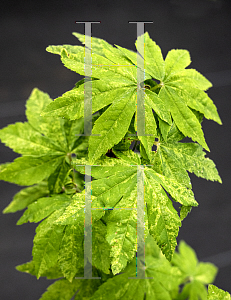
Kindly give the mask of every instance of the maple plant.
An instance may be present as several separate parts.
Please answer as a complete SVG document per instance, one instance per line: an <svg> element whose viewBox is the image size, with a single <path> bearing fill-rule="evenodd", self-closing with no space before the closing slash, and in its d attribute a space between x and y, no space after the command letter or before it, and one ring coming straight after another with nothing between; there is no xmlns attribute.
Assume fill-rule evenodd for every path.
<svg viewBox="0 0 231 300"><path fill-rule="evenodd" d="M16 267L20 272L26 272L39 278L57 279L40 298L41 300L100 299L145 299L149 300L188 299L230 299L230 295L211 284L215 278L218 269L211 263L198 262L195 251L181 240L176 253L178 232L183 220L198 203L194 197L188 171L207 180L222 182L213 161L205 156L209 148L205 140L201 124L204 117L221 124L216 107L205 91L213 85L196 70L187 68L191 62L188 50L170 50L164 60L160 48L146 33L136 40L137 51L141 52L139 39L144 38L144 81L137 83L137 53L119 46L113 46L101 39L92 38L91 43L92 135L84 134L85 79L80 80L71 90L54 100L50 99L49 95L37 89L33 90L26 104L27 122L11 124L0 130L1 141L20 155L13 162L2 164L0 168L0 179L25 187L15 195L11 203L5 208L4 213L11 213L26 209L16 224L20 225L29 222L39 223L34 239L31 261ZM81 75L85 75L85 46L58 45L48 47L47 51L59 55L65 66ZM139 88L144 94L143 110L145 118L145 134L137 134L138 117L137 96ZM137 207L143 200L143 239L145 246L145 256L138 256L138 222L142 217ZM86 232L87 176L90 175L90 198L91 230ZM91 252L86 254L85 238L91 234ZM85 44L85 35L74 33L81 43ZM86 265L90 263L92 274L86 275ZM192 142L181 141L186 137L191 138ZM144 277L137 273L143 270ZM138 194L144 197L138 200Z"/></svg>

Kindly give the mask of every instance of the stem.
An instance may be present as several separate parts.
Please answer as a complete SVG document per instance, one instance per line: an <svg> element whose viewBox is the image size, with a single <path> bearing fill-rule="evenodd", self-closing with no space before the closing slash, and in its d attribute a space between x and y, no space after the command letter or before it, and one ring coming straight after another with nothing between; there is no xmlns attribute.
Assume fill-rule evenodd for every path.
<svg viewBox="0 0 231 300"><path fill-rule="evenodd" d="M163 85L162 81L161 83L156 85L149 90L153 91L157 89L162 87Z"/></svg>
<svg viewBox="0 0 231 300"><path fill-rule="evenodd" d="M133 151L137 145L137 140L136 139L133 147L132 150Z"/></svg>

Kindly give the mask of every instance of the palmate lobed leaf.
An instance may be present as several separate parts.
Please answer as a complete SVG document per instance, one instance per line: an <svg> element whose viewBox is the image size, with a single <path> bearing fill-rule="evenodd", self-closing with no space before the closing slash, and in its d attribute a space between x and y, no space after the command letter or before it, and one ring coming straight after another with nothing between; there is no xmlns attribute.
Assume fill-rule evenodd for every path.
<svg viewBox="0 0 231 300"><path fill-rule="evenodd" d="M36 235L34 239L32 268L31 272L38 277L47 275L48 270L56 265L60 268L63 275L71 282L79 269L84 267L83 245L84 235L84 202L79 203L82 195L77 194L72 197L65 194L61 194L39 199L35 202L31 204L17 223L19 225L28 221L33 222L38 222L43 220L36 229ZM110 247L105 238L106 228L100 220L93 224L93 257L92 262L94 266L106 273L109 273L110 263ZM103 215L100 212L100 217Z"/></svg>
<svg viewBox="0 0 231 300"><path fill-rule="evenodd" d="M12 124L0 130L0 137L2 141L16 152L24 155L15 159L14 162L9 164L0 171L0 179L22 185L30 185L38 183L47 178L48 179L48 186L51 193L55 191L60 192L64 183L66 177L71 167L66 161L66 156L72 151L77 154L82 154L83 150L87 145L88 138L84 137L77 137L76 134L82 132L84 124L82 119L71 121L60 118L55 118L39 116L43 109L52 101L48 95L37 89L34 89L26 103L26 113L28 122ZM78 148L76 144L77 139L79 143Z"/></svg>
<svg viewBox="0 0 231 300"><path fill-rule="evenodd" d="M215 105L214 105L212 100L209 97L204 91L205 87L209 86L205 84L198 85L196 81L194 84L194 74L189 73L189 78L183 76L186 71L195 71L196 74L197 71L192 69L188 69L173 76L167 81L165 85L169 87L174 88L177 93L185 102L188 106L197 110L204 114L207 119L211 119L221 125L222 124Z"/></svg>
<svg viewBox="0 0 231 300"><path fill-rule="evenodd" d="M181 275L177 268L171 268L170 263L165 259L160 260L153 257L148 256L146 257L145 276L148 277L152 277L152 279L147 278L143 279L136 278L136 257L126 268L123 274L120 274L110 279L99 287L99 288L90 299L93 300L105 299L109 298L114 300L121 299L127 300L131 299L143 300L145 294L147 300L168 300L172 299L171 294L173 290L177 289L181 279ZM133 277L135 279L128 279Z"/></svg>
<svg viewBox="0 0 231 300"><path fill-rule="evenodd" d="M195 143L184 143L168 141L159 141L156 153L152 152L152 156L151 161L154 165L154 169L158 172L169 178L172 178L180 183L185 185L189 188L192 188L191 183L187 171L195 174L196 176L204 178L208 180L222 182L215 165L213 161L205 156L206 154L201 146Z"/></svg>
<svg viewBox="0 0 231 300"><path fill-rule="evenodd" d="M202 283L195 280L195 281L190 282L185 285L179 297L177 298L180 300L188 299L189 300L199 299L202 300L207 300L207 290L205 286Z"/></svg>
<svg viewBox="0 0 231 300"><path fill-rule="evenodd" d="M172 117L180 131L186 136L188 136L192 138L192 140L196 141L200 144L207 150L209 151L209 149L205 141L203 132L200 124L196 117L193 113L186 105L182 98L178 95L177 91L170 87L166 86L162 88L158 96L164 100L167 107L170 107L170 110Z"/></svg>
<svg viewBox="0 0 231 300"><path fill-rule="evenodd" d="M217 273L218 269L216 266L210 263L199 262L196 255L195 251L188 245L183 241L181 241L178 247L179 253L174 252L173 258L171 262L173 265L178 267L184 275L185 277L190 279L190 281L195 281L199 282L204 285L204 284L208 284L213 282Z"/></svg>
<svg viewBox="0 0 231 300"><path fill-rule="evenodd" d="M164 67L165 71L161 70L161 74L165 74L165 77L158 75L152 77L161 81L159 85L160 89L158 95L160 99L164 100L165 106L165 111L170 112L173 119L178 127L183 133L185 135L200 143L205 149L209 151L209 149L204 139L204 136L199 123L188 108L187 105L205 114L205 118L212 119L220 124L221 122L214 105L211 99L204 93L194 90L194 94L192 94L192 89L193 87L205 90L211 87L211 83L197 71L192 69L184 69L190 64L191 60L188 51L184 50L174 50L169 51L165 60ZM174 87L181 89L182 83L186 82L186 92L187 96L182 96L182 94L176 93L173 89L169 89L172 85L172 81L175 83ZM155 69L155 64L158 63L157 68L163 68L163 62L157 54L157 62L153 63L152 67ZM145 59L146 66L147 65L146 60L151 62L151 58L149 54L149 48L147 47ZM145 42L145 46L151 40L147 32L144 34ZM130 59L132 55L129 51L124 51ZM153 41L152 41L154 49L158 49ZM153 56L155 58L156 50L153 50ZM151 74L148 68L146 68L146 72ZM194 101L194 97L198 98L198 102ZM185 104L185 98L189 99ZM146 91L151 94L152 94L152 91ZM201 99L203 104L199 104ZM187 87L189 88L189 92L187 91Z"/></svg>
<svg viewBox="0 0 231 300"><path fill-rule="evenodd" d="M135 66L130 63L128 67L123 65L124 61L122 59L122 64L118 66L118 63L115 63L111 60L100 55L92 54L91 71L92 77L101 79L105 81L114 82L118 84L119 83L122 85L131 85L136 83L136 70ZM64 47L61 53L61 60L66 67L80 74L81 75L85 75L85 57L84 53L73 54L69 54ZM127 68L129 68L130 72L127 71ZM127 65L129 62L127 59ZM146 77L150 79L150 76Z"/></svg>
<svg viewBox="0 0 231 300"><path fill-rule="evenodd" d="M171 202L167 196L165 190L177 201L185 206L196 206L198 205L194 198L192 191L186 188L172 179L157 173L152 169L148 167L144 167L143 174L145 181L145 190L144 195L148 208L148 219L149 229L161 248L166 257L170 260L174 251L179 228L181 225L181 221ZM102 206L110 208L136 207L137 187L137 168L140 163L138 155L131 151L124 152L114 151L119 159L119 166L115 161L113 166L102 166L96 167L92 166L92 171L91 175L100 178L92 181L92 195L97 203L102 203ZM112 210L108 219L108 242L114 246L114 251L110 253L113 255L112 266L113 272L117 273L122 270L134 255L135 243L134 212L130 211L119 212ZM131 232L127 235L127 229ZM126 240L127 245L123 244ZM116 236L117 231L118 239Z"/></svg>
<svg viewBox="0 0 231 300"><path fill-rule="evenodd" d="M209 88L212 84L197 71L192 69L184 69L190 64L191 60L188 51L176 49L169 51L164 62L164 60L159 47L150 37L147 32L142 36L138 37L136 44L137 49L140 53L143 51L142 41L145 41L144 54L144 67L146 79L152 77L160 82L158 96L152 89L145 92L148 97L145 100L150 108L156 111L160 119L171 125L171 116L180 130L186 136L188 136L202 145L205 149L210 151L205 141L203 132L200 124L190 108L196 109L203 113L206 118L212 119L221 124L221 122L214 105L211 100L202 90ZM114 47L101 39L92 38L92 76L101 79L91 83L96 86L102 82L114 85L106 95L102 91L95 96L93 91L92 106L94 112L111 103L117 103L121 101L121 97L119 93L114 93L114 88L125 87L123 94L132 86L136 89L137 83L137 76L135 67L137 64L137 56L134 52L118 46ZM109 113L114 106L107 108L93 128L94 134L99 134L101 128L105 134L90 138L90 158L92 163L108 150L122 139L127 128L123 122L129 123L132 119L124 117L122 113L114 117L120 134L115 134L111 137L111 131L107 124ZM54 115L67 117L73 119L77 119L83 116L84 91L82 85L58 98L45 109L43 115ZM58 50L54 53L58 51L65 66L84 76L84 52L73 53L64 47L62 51ZM84 45L85 41L85 36L74 32L74 34ZM150 145L146 143L146 150L150 157ZM133 106L130 113L132 115L135 107ZM132 101L134 93L129 95ZM92 153L97 147L97 153ZM193 100L196 97L198 101ZM166 124L160 121L162 125ZM201 98L201 105L199 102Z"/></svg>

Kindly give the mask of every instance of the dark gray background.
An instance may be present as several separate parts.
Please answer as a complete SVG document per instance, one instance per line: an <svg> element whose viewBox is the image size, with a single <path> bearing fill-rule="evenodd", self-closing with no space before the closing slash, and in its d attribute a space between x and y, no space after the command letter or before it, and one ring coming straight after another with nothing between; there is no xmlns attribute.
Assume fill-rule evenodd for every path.
<svg viewBox="0 0 231 300"><path fill-rule="evenodd" d="M84 33L84 25L74 23L77 21L101 21L101 24L94 24L92 30L92 36L100 37L111 43L135 50L134 43L136 36L136 25L127 23L131 21L153 21L153 24L145 24L145 29L161 48L165 56L171 48L189 49L192 61L191 67L196 69L212 81L214 87L207 92L213 100L223 122L223 127L212 121L204 120L203 125L206 140L211 151L207 156L215 161L224 184L209 182L191 175L193 188L199 207L194 209L184 222L179 234L178 241L182 239L194 248L200 260L215 262L220 269L215 284L221 288L231 292L231 244L230 235L231 223L230 180L231 176L230 167L230 126L231 62L231 40L230 36L231 22L231 8L229 0L187 0L157 1L153 0L140 2L120 1L40 1L9 2L12 6L1 6L0 31L0 57L1 61L0 76L0 128L17 121L25 121L25 104L34 86L49 94L53 99L72 88L74 84L80 77L63 66L58 56L47 53L44 49L49 45L64 44L74 44L78 41L70 33L75 32ZM38 299L52 281L39 280L29 275L16 271L15 266L31 260L31 255L35 224L15 225L22 213L1 215L0 222L0 260L0 298L9 300L14 299L34 300ZM20 187L0 181L1 192L0 211L5 208ZM1 163L13 160L17 155L2 144L0 144L0 155Z"/></svg>

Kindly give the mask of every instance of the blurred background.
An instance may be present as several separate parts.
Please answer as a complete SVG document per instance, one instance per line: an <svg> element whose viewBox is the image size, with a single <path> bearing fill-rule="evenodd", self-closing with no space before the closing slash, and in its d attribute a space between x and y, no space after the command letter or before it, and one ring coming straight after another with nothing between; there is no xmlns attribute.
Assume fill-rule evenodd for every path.
<svg viewBox="0 0 231 300"><path fill-rule="evenodd" d="M184 221L177 241L184 240L194 248L200 260L213 262L220 268L215 283L218 287L231 292L231 219L230 182L231 177L230 162L230 152L231 140L230 136L231 90L231 0L155 0L138 2L132 1L55 1L29 1L5 2L1 5L0 16L0 58L1 62L0 75L0 128L19 121L25 121L25 104L34 86L46 92L54 99L71 89L81 77L64 67L58 57L45 51L47 45L74 44L78 43L72 32L84 33L84 24L75 24L75 21L98 21L102 23L92 25L92 36L102 38L113 44L135 50L136 24L128 24L129 21L150 21L154 23L145 25L145 29L161 48L165 57L170 48L186 49L190 51L192 61L191 68L195 68L204 75L214 84L208 92L218 109L223 125L208 120L202 121L205 137L211 151L208 155L216 164L224 184L209 182L191 174L193 189L198 205ZM0 299L37 300L52 282L42 278L38 280L34 277L17 271L15 266L31 260L31 254L36 225L28 223L17 227L16 223L22 212L0 216ZM0 182L1 195L0 212L6 207L21 187L4 182ZM18 156L1 143L0 148L0 163L10 162Z"/></svg>

